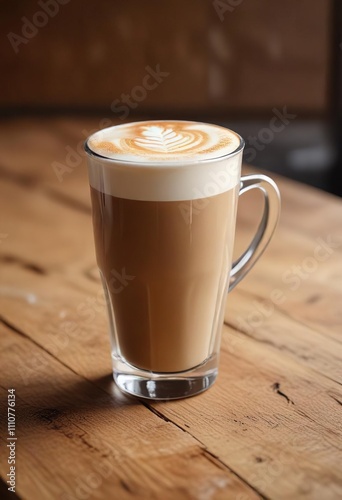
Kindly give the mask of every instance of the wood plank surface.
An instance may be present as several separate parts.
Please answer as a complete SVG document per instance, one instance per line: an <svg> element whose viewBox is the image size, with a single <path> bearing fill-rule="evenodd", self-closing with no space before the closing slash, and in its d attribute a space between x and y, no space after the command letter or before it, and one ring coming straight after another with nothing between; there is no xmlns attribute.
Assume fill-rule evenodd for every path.
<svg viewBox="0 0 342 500"><path fill-rule="evenodd" d="M219 377L213 388L199 396L187 400L159 403L143 403L120 393L112 381L109 340L102 291L95 264L90 215L90 204L84 158L59 181L52 167L54 161L65 162L67 145L75 152L82 139L82 130L96 128L100 120L61 119L47 120L24 120L7 121L0 124L0 415L0 496L6 498L8 469L6 444L7 390L16 389L17 433L17 497L25 499L130 498L181 499L338 499L342 494L341 358L342 238L342 201L336 198L278 177L283 201L281 222L271 246L251 273L228 297L222 337L222 351ZM241 198L235 250L237 254L247 245L261 211L260 198L251 194Z"/></svg>

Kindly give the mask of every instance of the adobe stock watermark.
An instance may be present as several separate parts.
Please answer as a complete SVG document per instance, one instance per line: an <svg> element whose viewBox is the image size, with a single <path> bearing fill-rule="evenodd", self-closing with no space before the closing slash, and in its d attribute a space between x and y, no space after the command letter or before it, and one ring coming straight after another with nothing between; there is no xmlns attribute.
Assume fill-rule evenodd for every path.
<svg viewBox="0 0 342 500"><path fill-rule="evenodd" d="M86 474L77 477L75 486L72 491L66 492L61 495L61 500L85 500L96 495L95 491L100 488L104 481L110 477L114 473L115 467L113 462L108 459L103 459L90 471Z"/></svg>
<svg viewBox="0 0 342 500"><path fill-rule="evenodd" d="M111 300L103 290L101 286L95 296L88 297L76 307L77 319L73 321L62 319L57 327L51 325L47 327L47 333L49 333L50 341L46 348L46 350L52 353L56 356L61 352L68 347L71 338L81 338L83 329L94 322L98 314L106 314L107 304ZM33 355L17 367L24 385L28 385L31 381L32 375L49 366L49 360L41 353L37 353L37 355ZM110 295L116 295L121 293L136 277L128 274L124 267L121 271L111 270L111 275L107 282L107 288Z"/></svg>
<svg viewBox="0 0 342 500"><path fill-rule="evenodd" d="M225 15L227 12L232 13L236 8L242 4L244 0L214 0L212 4L221 22L224 21Z"/></svg>
<svg viewBox="0 0 342 500"><path fill-rule="evenodd" d="M50 19L55 17L58 13L61 6L68 4L71 0L39 0L37 3L41 10L36 11L31 20L24 16L21 18L22 24L20 34L8 32L7 37L15 53L18 54L20 45L25 45L38 34L39 30L47 25Z"/></svg>
<svg viewBox="0 0 342 500"><path fill-rule="evenodd" d="M80 140L77 144L75 148L73 148L69 145L65 146L66 156L63 163L62 162L54 161L51 163L51 167L60 183L64 181L64 176L67 174L71 174L77 167L81 165L84 157L84 141L91 135L100 129L109 127L115 124L111 120L104 118L99 123L99 127L90 130L84 129L80 132L84 138Z"/></svg>
<svg viewBox="0 0 342 500"><path fill-rule="evenodd" d="M230 161L223 161L219 164L221 165L219 170L215 168L215 162L213 163L213 167L210 172L206 173L209 178L207 182L204 185L193 187L192 192L192 199L187 201L180 201L178 206L181 216L186 224L190 224L194 216L196 216L207 206L210 201L210 198L228 190L231 187L236 186L240 171L240 161L236 158L234 158Z"/></svg>
<svg viewBox="0 0 342 500"><path fill-rule="evenodd" d="M127 118L131 110L137 108L140 102L145 100L149 92L156 89L170 74L170 72L162 71L159 64L154 69L149 66L145 66L146 73L142 80L141 85L137 85L131 89L129 94L122 93L119 99L115 99L111 104L110 109L115 113L119 114L119 118L123 120Z"/></svg>
<svg viewBox="0 0 342 500"><path fill-rule="evenodd" d="M292 265L291 268L285 271L282 276L282 282L287 288L276 288L271 291L268 298L260 301L254 301L252 304L252 311L245 317L237 316L237 328L250 335L255 329L261 327L264 321L274 313L276 307L285 303L288 299L290 294L298 290L304 281L310 278L311 275L316 272L320 264L328 260L337 248L342 245L341 239L335 238L330 234L324 239L320 237L316 239L316 245L313 251L312 255L305 257L299 265Z"/></svg>
<svg viewBox="0 0 342 500"><path fill-rule="evenodd" d="M129 94L121 94L120 99L114 100L111 104L111 110L116 113L120 113L119 118L123 120L129 115L131 109L135 109L147 96L149 91L156 89L170 73L161 70L159 63L154 69L146 65L146 74L142 80L142 85L138 85L133 88ZM84 157L84 141L91 135L99 130L115 125L116 123L106 117L99 122L99 126L91 130L82 129L81 133L84 139L81 139L73 149L70 145L65 146L66 154L64 162L54 161L51 163L51 167L60 183L63 182L65 175L70 175L75 169L81 165Z"/></svg>
<svg viewBox="0 0 342 500"><path fill-rule="evenodd" d="M248 136L246 140L246 147L244 153L244 160L249 163L254 161L257 155L257 152L264 150L266 146L272 142L277 134L281 133L293 120L297 118L296 114L287 112L287 106L284 106L282 110L278 110L277 108L273 108L272 111L274 115L270 120L268 127L261 128L258 132L257 136Z"/></svg>

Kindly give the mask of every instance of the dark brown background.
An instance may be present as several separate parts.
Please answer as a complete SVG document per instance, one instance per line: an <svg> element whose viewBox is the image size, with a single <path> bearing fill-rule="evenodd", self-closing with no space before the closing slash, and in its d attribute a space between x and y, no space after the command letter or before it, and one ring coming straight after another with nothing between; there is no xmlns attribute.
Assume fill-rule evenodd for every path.
<svg viewBox="0 0 342 500"><path fill-rule="evenodd" d="M0 106L5 107L21 107L107 108L113 100L142 82L147 64L153 68L157 65L171 74L160 87L149 95L139 106L139 112L150 110L210 112L228 110L266 113L274 106L286 106L312 114L325 112L328 104L327 93L329 71L331 2L326 0L244 0L231 11L225 11L223 22L216 11L214 2L203 0L174 0L170 1L144 0L84 2L80 0L71 0L65 5L60 5L58 14L49 20L27 44L20 44L16 55L9 40L3 37L1 48L1 58L4 71L0 89ZM37 11L43 10L36 0L25 0L18 2L0 2L1 31L6 35L11 32L21 35L24 17L31 21Z"/></svg>

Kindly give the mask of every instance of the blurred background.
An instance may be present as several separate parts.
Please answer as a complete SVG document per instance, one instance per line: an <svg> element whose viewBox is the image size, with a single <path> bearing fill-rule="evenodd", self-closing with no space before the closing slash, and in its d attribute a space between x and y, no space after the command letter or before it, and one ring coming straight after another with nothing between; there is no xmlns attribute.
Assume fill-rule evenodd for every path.
<svg viewBox="0 0 342 500"><path fill-rule="evenodd" d="M342 82L342 9L340 0L155 0L99 0L95 3L76 0L22 0L17 2L0 1L2 79L0 83L1 135L0 142L0 168L6 167L9 173L14 155L27 153L34 168L38 168L32 152L40 150L50 170L54 157L66 155L63 139L56 142L48 132L57 129L60 139L67 130L74 134L75 144L89 132L113 123L163 117L200 120L222 124L239 132L246 140L245 161L255 166L281 174L342 196L341 152ZM88 120L91 130L85 131L84 120ZM40 137L32 133L40 127Z"/></svg>

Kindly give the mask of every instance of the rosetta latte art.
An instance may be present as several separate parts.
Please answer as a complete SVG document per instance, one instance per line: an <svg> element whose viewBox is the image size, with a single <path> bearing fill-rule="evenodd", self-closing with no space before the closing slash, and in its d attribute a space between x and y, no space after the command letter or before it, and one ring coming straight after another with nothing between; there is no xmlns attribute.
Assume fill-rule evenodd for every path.
<svg viewBox="0 0 342 500"><path fill-rule="evenodd" d="M193 160L209 159L228 154L236 150L241 142L238 135L227 129L219 126L195 122L179 121L150 121L130 123L106 129L94 134L89 141L90 149L101 156L129 161L151 161L188 159Z"/></svg>
<svg viewBox="0 0 342 500"><path fill-rule="evenodd" d="M206 137L205 133L199 131L191 130L175 131L172 127L152 126L145 126L141 133L142 137L135 139L134 142L138 148L142 148L148 151L154 150L153 151L170 153L176 151L189 151L197 149L205 143Z"/></svg>

